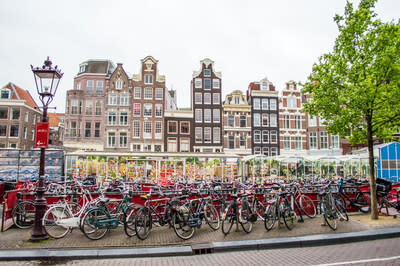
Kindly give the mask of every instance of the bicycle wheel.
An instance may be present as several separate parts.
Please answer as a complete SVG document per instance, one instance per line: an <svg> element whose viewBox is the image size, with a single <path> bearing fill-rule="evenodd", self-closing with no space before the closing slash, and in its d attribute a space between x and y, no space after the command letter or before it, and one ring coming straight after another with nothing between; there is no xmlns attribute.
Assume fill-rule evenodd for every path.
<svg viewBox="0 0 400 266"><path fill-rule="evenodd" d="M214 230L218 230L220 226L220 219L219 214L217 210L214 206L210 204L206 204L204 207L204 216L206 221L210 228Z"/></svg>
<svg viewBox="0 0 400 266"><path fill-rule="evenodd" d="M334 199L338 202L346 209L350 207L350 205L349 201L346 201L344 197L339 193L334 193L336 194L333 194Z"/></svg>
<svg viewBox="0 0 400 266"><path fill-rule="evenodd" d="M139 209L140 208L134 207L127 212L125 221L124 222L124 230L127 236L131 237L136 235L135 226L135 219Z"/></svg>
<svg viewBox="0 0 400 266"><path fill-rule="evenodd" d="M189 239L194 235L195 229L194 227L189 226L188 221L194 217L190 211L185 215L181 214L178 212L174 212L173 216L172 217L172 222L174 230L177 236L184 240L188 240Z"/></svg>
<svg viewBox="0 0 400 266"><path fill-rule="evenodd" d="M92 240L97 240L102 238L107 233L109 229L107 228L100 228L98 224L98 222L102 220L109 219L109 217L104 209L95 208L88 211L85 215L82 222L82 228L81 228L83 232L86 237Z"/></svg>
<svg viewBox="0 0 400 266"><path fill-rule="evenodd" d="M43 218L42 223L47 234L51 237L55 239L58 239L63 237L70 231L70 227L66 224L63 224L62 221L66 219L71 218L71 214L65 209L65 207L58 206L54 206L49 209L45 213Z"/></svg>
<svg viewBox="0 0 400 266"><path fill-rule="evenodd" d="M265 205L261 202L259 200L255 200L253 204L253 208L252 208L253 210L257 215L260 220L264 221Z"/></svg>
<svg viewBox="0 0 400 266"><path fill-rule="evenodd" d="M225 235L229 234L236 219L236 215L233 204L230 204L226 209L222 217L222 231L224 235Z"/></svg>
<svg viewBox="0 0 400 266"><path fill-rule="evenodd" d="M240 214L241 220L240 218L240 223L243 229L246 233L250 233L252 231L253 223L249 220L251 219L250 217L252 214L251 208L250 208L249 204L245 202L246 203L243 203L241 207Z"/></svg>
<svg viewBox="0 0 400 266"><path fill-rule="evenodd" d="M285 202L284 202L281 210L281 214L283 218L285 224L288 230L292 230L294 226L294 222L296 218L294 211L292 211L289 205Z"/></svg>
<svg viewBox="0 0 400 266"><path fill-rule="evenodd" d="M336 202L336 211L338 216L341 222L342 221L349 221L349 219L346 209L338 202Z"/></svg>
<svg viewBox="0 0 400 266"><path fill-rule="evenodd" d="M299 201L301 209L306 216L310 218L314 218L316 215L316 209L315 205L313 201L309 196L305 195L301 195L299 199Z"/></svg>
<svg viewBox="0 0 400 266"><path fill-rule="evenodd" d="M151 214L146 206L138 210L135 219L135 229L136 235L139 239L144 240L149 236L152 227L152 223Z"/></svg>
<svg viewBox="0 0 400 266"><path fill-rule="evenodd" d="M357 200L357 203L360 205L359 210L360 212L365 213L369 213L371 211L370 202L370 194L368 193L362 193Z"/></svg>
<svg viewBox="0 0 400 266"><path fill-rule="evenodd" d="M264 225L267 231L269 231L273 228L277 218L276 215L276 208L275 204L271 204L273 205L267 205L266 211L264 217Z"/></svg>
<svg viewBox="0 0 400 266"><path fill-rule="evenodd" d="M336 211L329 205L331 204L326 204L326 202L322 202L321 205L321 209L323 213L323 216L325 221L332 230L336 230L337 228L337 218Z"/></svg>
<svg viewBox="0 0 400 266"><path fill-rule="evenodd" d="M30 228L33 226L35 218L35 207L33 203L34 202L27 201L23 201L16 205L12 212L12 218L15 225L19 228L23 229Z"/></svg>

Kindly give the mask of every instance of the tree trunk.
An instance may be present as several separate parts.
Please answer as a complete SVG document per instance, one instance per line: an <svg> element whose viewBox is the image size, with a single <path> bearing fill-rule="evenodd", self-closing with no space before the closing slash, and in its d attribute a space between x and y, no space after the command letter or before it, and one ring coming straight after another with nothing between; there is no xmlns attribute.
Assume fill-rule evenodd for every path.
<svg viewBox="0 0 400 266"><path fill-rule="evenodd" d="M371 120L373 119L367 119L367 133L368 153L369 157L370 175L370 193L371 215L371 219L376 220L377 220L379 216L378 214L377 203L376 186L375 171L374 156L373 141L372 128L372 124Z"/></svg>

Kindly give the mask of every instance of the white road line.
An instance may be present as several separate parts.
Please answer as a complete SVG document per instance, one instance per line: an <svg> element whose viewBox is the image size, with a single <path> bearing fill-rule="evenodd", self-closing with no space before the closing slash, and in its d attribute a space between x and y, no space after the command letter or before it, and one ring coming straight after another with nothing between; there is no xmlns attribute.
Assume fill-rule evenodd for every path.
<svg viewBox="0 0 400 266"><path fill-rule="evenodd" d="M400 256L392 256L394 257L380 258L369 259L361 260L352 261L338 262L336 263L320 264L314 266L324 266L341 265L349 264L360 263L375 262L391 260L400 259Z"/></svg>

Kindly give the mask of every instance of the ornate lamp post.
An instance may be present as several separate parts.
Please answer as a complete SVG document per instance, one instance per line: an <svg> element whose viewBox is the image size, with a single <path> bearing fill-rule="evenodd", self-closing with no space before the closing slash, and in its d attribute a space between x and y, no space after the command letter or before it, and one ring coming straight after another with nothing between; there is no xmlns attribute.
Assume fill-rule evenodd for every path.
<svg viewBox="0 0 400 266"><path fill-rule="evenodd" d="M58 66L52 67L52 63L47 56L47 59L42 67L35 67L31 66L34 75L37 91L39 95L39 98L43 105L43 114L42 121L45 126L47 122L47 131L48 129L48 121L47 110L55 95L61 78L62 78L63 74L60 69L57 69ZM42 221L47 203L44 197L44 193L46 189L44 182L45 168L45 150L48 145L48 137L45 143L35 140L35 146L41 148L40 157L40 163L38 185L36 189L35 206L36 211L35 216L34 226L31 234L30 241L36 241L48 239L48 235L46 233L42 224ZM38 137L38 128L36 134Z"/></svg>

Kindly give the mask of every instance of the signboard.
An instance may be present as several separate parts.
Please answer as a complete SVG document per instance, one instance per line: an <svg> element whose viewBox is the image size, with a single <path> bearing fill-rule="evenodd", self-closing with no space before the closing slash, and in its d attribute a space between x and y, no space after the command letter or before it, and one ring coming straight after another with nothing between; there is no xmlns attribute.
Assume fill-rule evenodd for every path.
<svg viewBox="0 0 400 266"><path fill-rule="evenodd" d="M49 136L49 122L37 122L36 125L35 147L36 148L48 148Z"/></svg>

